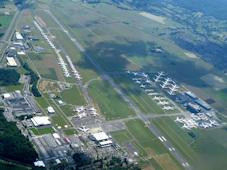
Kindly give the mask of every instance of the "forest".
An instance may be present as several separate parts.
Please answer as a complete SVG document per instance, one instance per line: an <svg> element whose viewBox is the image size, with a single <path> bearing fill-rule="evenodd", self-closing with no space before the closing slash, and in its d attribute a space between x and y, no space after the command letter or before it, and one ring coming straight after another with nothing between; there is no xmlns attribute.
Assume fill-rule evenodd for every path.
<svg viewBox="0 0 227 170"><path fill-rule="evenodd" d="M22 163L31 164L35 161L38 156L31 142L25 137L24 137L18 129L15 122L7 122L3 114L4 110L2 109L0 109L0 157L9 159L17 161Z"/></svg>
<svg viewBox="0 0 227 170"><path fill-rule="evenodd" d="M20 83L18 81L20 77L20 74L18 73L14 70L12 70L0 69L0 86L4 86L15 85L19 85Z"/></svg>

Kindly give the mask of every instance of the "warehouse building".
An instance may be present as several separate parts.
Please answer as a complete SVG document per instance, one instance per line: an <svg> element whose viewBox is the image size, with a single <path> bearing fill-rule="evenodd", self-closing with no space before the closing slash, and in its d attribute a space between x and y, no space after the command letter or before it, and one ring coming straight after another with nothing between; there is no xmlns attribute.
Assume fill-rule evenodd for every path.
<svg viewBox="0 0 227 170"><path fill-rule="evenodd" d="M49 121L49 117L45 116L38 116L31 118L31 120L35 127L36 125L36 127L39 126L49 125L52 123Z"/></svg>
<svg viewBox="0 0 227 170"><path fill-rule="evenodd" d="M92 134L92 135L97 142L98 142L101 147L104 147L112 145L112 142L110 138L108 138L110 137L105 134L107 133L101 132L97 133Z"/></svg>
<svg viewBox="0 0 227 170"><path fill-rule="evenodd" d="M54 111L53 107L49 106L47 109L48 113L50 114L54 114L55 113L55 109Z"/></svg>
<svg viewBox="0 0 227 170"><path fill-rule="evenodd" d="M16 39L17 40L22 41L23 39L22 35L18 32L15 33Z"/></svg>
<svg viewBox="0 0 227 170"><path fill-rule="evenodd" d="M7 63L8 66L13 67L17 67L18 65L14 58L12 57L6 57Z"/></svg>

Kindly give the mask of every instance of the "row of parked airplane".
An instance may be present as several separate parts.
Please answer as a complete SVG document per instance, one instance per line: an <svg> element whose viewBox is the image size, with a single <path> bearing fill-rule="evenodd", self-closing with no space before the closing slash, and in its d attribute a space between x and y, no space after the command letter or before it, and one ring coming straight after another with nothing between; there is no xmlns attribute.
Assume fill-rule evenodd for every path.
<svg viewBox="0 0 227 170"><path fill-rule="evenodd" d="M75 69L75 67L72 62L69 56L67 55L66 54L66 58L72 70L73 74L77 80L81 80L82 78L78 71Z"/></svg>
<svg viewBox="0 0 227 170"><path fill-rule="evenodd" d="M63 71L64 76L67 77L71 77L71 76L67 67L67 65L61 56L59 56L58 61L59 59L59 63L58 63L61 67Z"/></svg>
<svg viewBox="0 0 227 170"><path fill-rule="evenodd" d="M84 111L89 110L91 115L95 117L100 114L97 113L97 110L93 107L88 109L83 106L80 107L75 109L75 110L78 114L75 116L79 118L87 117L89 115Z"/></svg>
<svg viewBox="0 0 227 170"><path fill-rule="evenodd" d="M48 44L52 49L56 49L55 45L51 42L42 29L36 21L33 21L34 24L40 32L43 37Z"/></svg>
<svg viewBox="0 0 227 170"><path fill-rule="evenodd" d="M161 109L166 110L174 110L174 107L170 106L165 106Z"/></svg>

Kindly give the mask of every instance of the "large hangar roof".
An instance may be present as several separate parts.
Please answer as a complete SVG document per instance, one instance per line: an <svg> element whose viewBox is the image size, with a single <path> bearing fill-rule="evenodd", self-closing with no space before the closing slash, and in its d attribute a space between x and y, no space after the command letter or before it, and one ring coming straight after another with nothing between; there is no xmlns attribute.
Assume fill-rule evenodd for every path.
<svg viewBox="0 0 227 170"><path fill-rule="evenodd" d="M96 133L92 134L97 141L106 140L110 138L105 134L107 133L101 132L100 133Z"/></svg>
<svg viewBox="0 0 227 170"><path fill-rule="evenodd" d="M50 122L48 117L46 116L44 116L40 117L42 116L39 116L31 118L31 120L35 126L37 126L48 125L52 123Z"/></svg>

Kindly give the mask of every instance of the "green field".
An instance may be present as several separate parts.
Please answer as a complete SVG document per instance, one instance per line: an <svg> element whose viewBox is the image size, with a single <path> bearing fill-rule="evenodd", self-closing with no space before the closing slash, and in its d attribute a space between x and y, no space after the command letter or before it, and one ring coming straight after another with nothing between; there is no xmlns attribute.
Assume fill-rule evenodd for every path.
<svg viewBox="0 0 227 170"><path fill-rule="evenodd" d="M50 133L52 133L50 134L55 133L55 130L51 127L46 128L38 129L39 132L42 136L42 134L46 134Z"/></svg>
<svg viewBox="0 0 227 170"><path fill-rule="evenodd" d="M23 91L24 84L19 84L21 85L15 85L5 86L5 88L7 91L8 92L13 92L17 90Z"/></svg>
<svg viewBox="0 0 227 170"><path fill-rule="evenodd" d="M60 108L64 113L67 117L74 116L76 114L75 111L73 111L72 107L69 105L63 105L65 106L60 106Z"/></svg>
<svg viewBox="0 0 227 170"><path fill-rule="evenodd" d="M49 105L45 99L44 97L39 97L34 99L36 100L36 102L40 105L41 109L42 107L45 111L46 109Z"/></svg>
<svg viewBox="0 0 227 170"><path fill-rule="evenodd" d="M163 110L153 101L151 97L147 95L147 93L137 85L133 83L132 78L132 77L124 75L119 75L115 76L112 76L113 79L116 84L121 88L124 93L137 107L142 112L146 114L164 114Z"/></svg>
<svg viewBox="0 0 227 170"><path fill-rule="evenodd" d="M78 106L87 105L86 100L85 102L85 97L84 97L82 92L77 85L74 85L71 89L67 89L61 92L60 94L62 98L62 100L68 104L76 105Z"/></svg>
<svg viewBox="0 0 227 170"><path fill-rule="evenodd" d="M129 141L133 139L132 137L127 130L120 130L116 131L110 132L111 136L122 146L123 146L122 143L122 142Z"/></svg>
<svg viewBox="0 0 227 170"><path fill-rule="evenodd" d="M148 166L152 165L153 168L155 168L155 170L163 170L163 169L159 164L154 158L150 158L152 159L149 159L145 161L144 160L140 161L139 166L142 168L148 167Z"/></svg>
<svg viewBox="0 0 227 170"><path fill-rule="evenodd" d="M79 134L77 130L75 129L67 129L62 131L67 135Z"/></svg>
<svg viewBox="0 0 227 170"><path fill-rule="evenodd" d="M53 121L53 125L54 123L56 127L61 126L61 129L65 129L65 125L69 125L68 124L62 116L58 115L59 116L52 116L51 118Z"/></svg>
<svg viewBox="0 0 227 170"><path fill-rule="evenodd" d="M108 82L104 81L93 81L88 87L88 93L91 98L93 101L93 103L107 120L111 120L129 117L135 116L135 113L121 97L113 88Z"/></svg>
<svg viewBox="0 0 227 170"><path fill-rule="evenodd" d="M35 128L31 128L28 130L31 130L34 134L35 135L39 135L39 133Z"/></svg>

